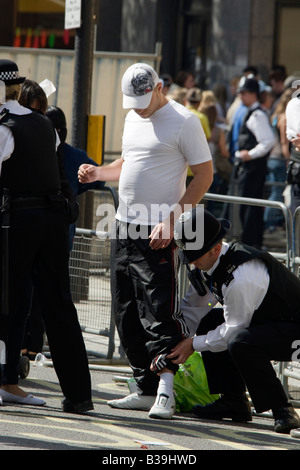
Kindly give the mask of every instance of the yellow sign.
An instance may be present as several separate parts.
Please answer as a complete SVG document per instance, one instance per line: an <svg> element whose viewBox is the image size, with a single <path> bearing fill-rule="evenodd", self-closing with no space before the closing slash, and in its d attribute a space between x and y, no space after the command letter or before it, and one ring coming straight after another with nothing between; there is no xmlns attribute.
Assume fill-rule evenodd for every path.
<svg viewBox="0 0 300 470"><path fill-rule="evenodd" d="M103 164L104 156L105 129L105 115L89 115L88 118L87 141L87 152L88 156L94 160L94 161L100 165Z"/></svg>

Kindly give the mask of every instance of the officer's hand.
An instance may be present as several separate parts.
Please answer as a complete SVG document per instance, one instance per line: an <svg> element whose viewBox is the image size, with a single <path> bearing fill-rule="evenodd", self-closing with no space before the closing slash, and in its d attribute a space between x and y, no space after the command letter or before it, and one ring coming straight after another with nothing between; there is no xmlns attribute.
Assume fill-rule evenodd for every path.
<svg viewBox="0 0 300 470"><path fill-rule="evenodd" d="M170 354L168 354L167 358L171 360L174 364L182 364L192 355L194 351L193 346L193 338L186 338L176 345L172 350Z"/></svg>
<svg viewBox="0 0 300 470"><path fill-rule="evenodd" d="M251 156L249 154L247 150L241 150L239 154L239 158L243 161L249 161L251 160Z"/></svg>

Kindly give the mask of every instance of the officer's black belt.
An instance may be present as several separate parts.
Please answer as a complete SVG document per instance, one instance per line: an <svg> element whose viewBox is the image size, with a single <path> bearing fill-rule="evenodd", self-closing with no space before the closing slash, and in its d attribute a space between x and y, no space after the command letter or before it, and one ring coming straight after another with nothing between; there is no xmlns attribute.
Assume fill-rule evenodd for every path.
<svg viewBox="0 0 300 470"><path fill-rule="evenodd" d="M274 320L274 322L279 321L277 322L293 323L300 324L300 312L296 312L296 313L289 315L291 316L282 317L277 320Z"/></svg>
<svg viewBox="0 0 300 470"><path fill-rule="evenodd" d="M58 195L39 197L29 197L13 198L10 202L10 206L11 210L22 209L31 209L48 208L54 203L64 203L65 205L66 199Z"/></svg>

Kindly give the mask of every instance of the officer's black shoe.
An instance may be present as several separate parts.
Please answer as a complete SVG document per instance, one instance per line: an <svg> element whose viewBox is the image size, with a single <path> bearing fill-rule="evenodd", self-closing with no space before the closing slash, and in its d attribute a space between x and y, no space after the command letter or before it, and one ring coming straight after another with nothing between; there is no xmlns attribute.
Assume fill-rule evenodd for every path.
<svg viewBox="0 0 300 470"><path fill-rule="evenodd" d="M65 397L62 401L62 407L64 412L81 414L82 413L93 410L94 408L92 401L90 400L78 403L74 403L69 400Z"/></svg>
<svg viewBox="0 0 300 470"><path fill-rule="evenodd" d="M205 405L196 405L192 408L192 412L198 417L203 419L207 419L220 420L224 418L228 418L234 421L239 422L252 421L251 407L248 399L245 393L237 395L232 394L224 395L219 399L212 403Z"/></svg>
<svg viewBox="0 0 300 470"><path fill-rule="evenodd" d="M289 434L292 429L300 428L300 418L299 416L291 404L287 404L287 405L273 410L273 416L275 421L274 426L274 432L280 433Z"/></svg>

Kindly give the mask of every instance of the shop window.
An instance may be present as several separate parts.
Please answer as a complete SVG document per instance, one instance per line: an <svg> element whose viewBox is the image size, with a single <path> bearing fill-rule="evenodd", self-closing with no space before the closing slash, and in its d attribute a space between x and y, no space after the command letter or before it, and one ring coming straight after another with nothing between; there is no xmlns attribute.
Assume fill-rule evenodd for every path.
<svg viewBox="0 0 300 470"><path fill-rule="evenodd" d="M18 0L17 5L15 22L16 26L14 34L13 45L17 47L51 48L62 49L74 49L74 30L64 30L65 4L65 0Z"/></svg>

